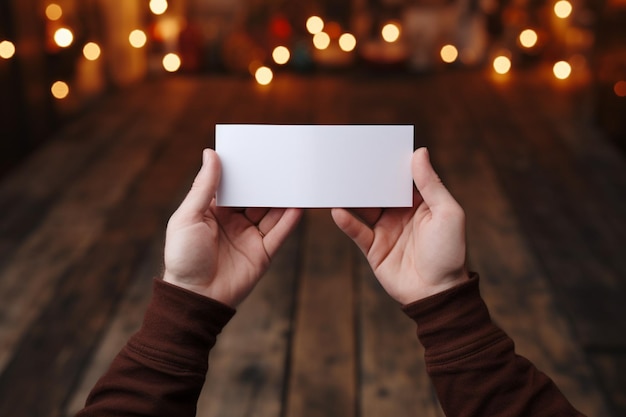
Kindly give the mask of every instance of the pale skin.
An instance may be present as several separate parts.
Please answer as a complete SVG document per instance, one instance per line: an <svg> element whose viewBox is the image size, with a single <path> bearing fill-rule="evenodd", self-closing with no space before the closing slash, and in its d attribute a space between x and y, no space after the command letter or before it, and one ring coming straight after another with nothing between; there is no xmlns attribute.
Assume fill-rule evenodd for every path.
<svg viewBox="0 0 626 417"><path fill-rule="evenodd" d="M302 215L302 209L253 208L241 209L215 207L215 195L219 182L221 169L219 159L214 151L208 149L203 152L203 164L188 195L169 221L166 234L164 280L168 282L235 307L250 293L270 264L271 259L297 224ZM465 263L465 217L462 209L443 185L432 167L427 150L421 147L412 156L412 172L416 188L413 207L407 208L346 210L337 208L332 210L333 219L339 228L351 238L365 255L381 285L394 299L403 304L419 300L447 289L468 279Z"/></svg>

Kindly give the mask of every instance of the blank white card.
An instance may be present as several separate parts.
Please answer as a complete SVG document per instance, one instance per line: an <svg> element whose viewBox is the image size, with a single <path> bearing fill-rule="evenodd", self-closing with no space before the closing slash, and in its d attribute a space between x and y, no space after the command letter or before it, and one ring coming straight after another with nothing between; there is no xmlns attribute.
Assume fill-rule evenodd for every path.
<svg viewBox="0 0 626 417"><path fill-rule="evenodd" d="M414 129L412 125L272 125L222 124L216 126L216 137L215 148L222 165L222 174L216 197L217 205L235 207L297 207L308 208L331 207L408 207L412 205L413 185L410 164L413 151Z"/></svg>

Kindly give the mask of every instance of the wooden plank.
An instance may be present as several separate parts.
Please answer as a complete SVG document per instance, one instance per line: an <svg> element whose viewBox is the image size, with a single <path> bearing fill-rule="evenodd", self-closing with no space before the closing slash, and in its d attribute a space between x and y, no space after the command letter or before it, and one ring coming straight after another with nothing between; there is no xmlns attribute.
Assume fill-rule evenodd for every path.
<svg viewBox="0 0 626 417"><path fill-rule="evenodd" d="M356 376L354 328L353 285L353 275L350 252L352 243L337 229L327 210L310 210L305 215L305 234L302 252L302 269L297 296L291 359L288 365L290 373L285 415L303 417L326 416L338 416L347 417L356 415Z"/></svg>

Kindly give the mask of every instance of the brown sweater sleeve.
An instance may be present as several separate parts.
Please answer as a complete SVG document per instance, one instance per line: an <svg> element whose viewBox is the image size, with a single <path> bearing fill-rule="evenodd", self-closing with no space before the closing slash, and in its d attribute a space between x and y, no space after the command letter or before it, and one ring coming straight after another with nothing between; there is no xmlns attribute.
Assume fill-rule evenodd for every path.
<svg viewBox="0 0 626 417"><path fill-rule="evenodd" d="M78 417L97 416L162 416L195 417L198 397L203 386L208 366L208 355L222 329L235 313L233 309L218 302L156 279L152 299L146 312L142 326L112 362L111 367L95 386L88 397L85 408L78 413Z"/></svg>
<svg viewBox="0 0 626 417"><path fill-rule="evenodd" d="M513 341L492 322L488 310L479 293L479 279L474 273L470 280L446 291L403 307L403 311L417 323L417 334L425 349L425 359L427 371L434 385L444 412L449 417L472 416L581 416L566 399L550 378L538 370L526 359L516 354Z"/></svg>

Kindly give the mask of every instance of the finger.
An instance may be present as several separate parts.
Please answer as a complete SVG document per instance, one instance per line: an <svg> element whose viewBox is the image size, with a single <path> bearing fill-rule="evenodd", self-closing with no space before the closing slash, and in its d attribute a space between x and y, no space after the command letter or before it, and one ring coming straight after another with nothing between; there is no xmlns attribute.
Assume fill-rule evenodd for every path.
<svg viewBox="0 0 626 417"><path fill-rule="evenodd" d="M266 215L270 209L271 208L261 207L256 207L252 208L245 208L244 213L245 217L249 219L252 224L259 224L259 223Z"/></svg>
<svg viewBox="0 0 626 417"><path fill-rule="evenodd" d="M190 190L178 209L178 215L191 216L203 215L210 207L218 186L220 178L221 168L219 159L216 153L210 149L203 150L203 164L200 170L196 176Z"/></svg>
<svg viewBox="0 0 626 417"><path fill-rule="evenodd" d="M354 209L350 210L351 213L371 228L373 227L380 218L383 212L383 208L364 208L362 209Z"/></svg>
<svg viewBox="0 0 626 417"><path fill-rule="evenodd" d="M263 244L268 255L271 259L276 252L287 237L294 229L297 225L303 214L303 209L289 208L287 209L271 209L261 223L269 216L270 220L262 226L264 227L274 222L273 226L266 232L263 238Z"/></svg>
<svg viewBox="0 0 626 417"><path fill-rule="evenodd" d="M429 158L429 154L427 148L419 148L414 153L412 159L412 173L415 184L423 200L429 208L433 209L436 207L452 203L456 205L457 203L443 184L441 180L433 168Z"/></svg>
<svg viewBox="0 0 626 417"><path fill-rule="evenodd" d="M351 238L363 253L367 254L374 240L374 231L348 210L341 208L332 208L331 213L332 217L337 226L349 237Z"/></svg>

